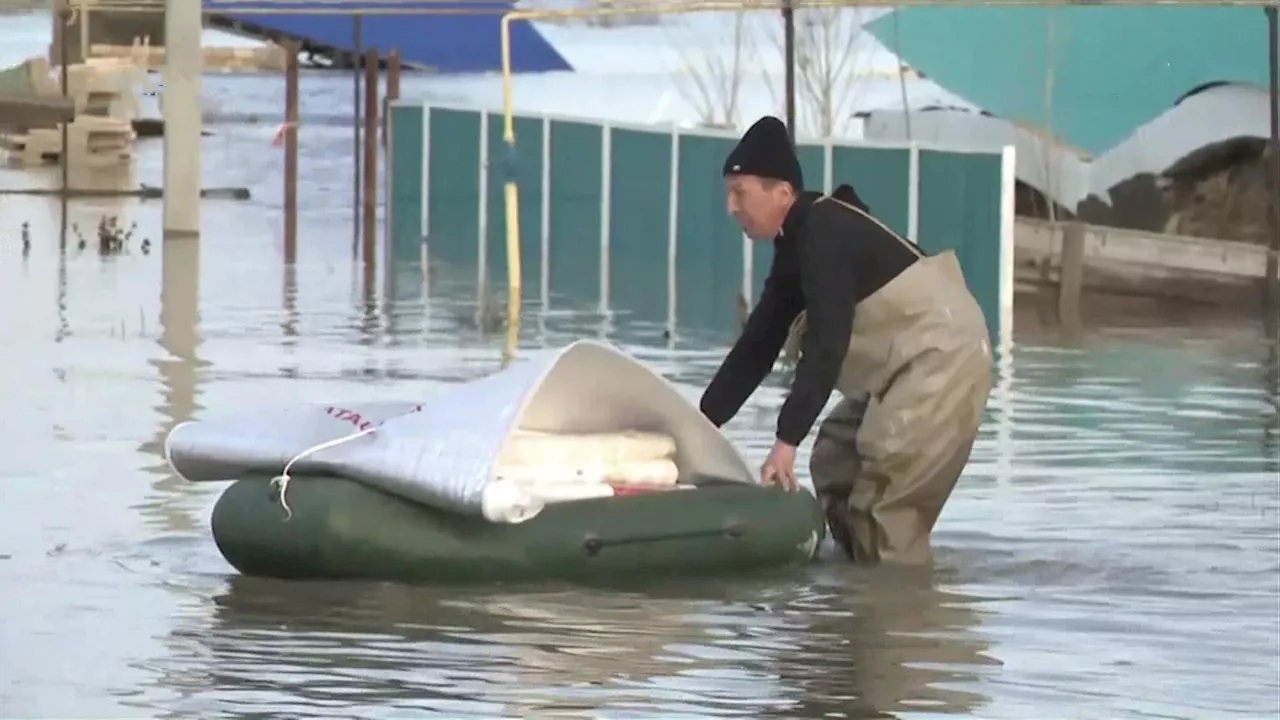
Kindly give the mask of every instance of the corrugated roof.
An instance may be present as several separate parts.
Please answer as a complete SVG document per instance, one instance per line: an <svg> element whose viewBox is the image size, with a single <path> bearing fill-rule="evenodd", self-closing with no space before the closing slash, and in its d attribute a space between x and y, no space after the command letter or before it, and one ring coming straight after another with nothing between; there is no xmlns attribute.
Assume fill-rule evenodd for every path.
<svg viewBox="0 0 1280 720"><path fill-rule="evenodd" d="M204 0L205 9L252 25L348 51L354 49L354 14L365 9L362 25L362 43L365 48L377 48L384 52L397 48L405 62L428 67L441 73L491 72L501 69L500 23L502 13L512 9L515 3L498 0L382 0L350 1ZM569 64L529 21L514 21L511 28L512 65L516 72L538 72L570 70ZM415 10L449 14L412 14ZM396 10L406 14L387 14Z"/></svg>

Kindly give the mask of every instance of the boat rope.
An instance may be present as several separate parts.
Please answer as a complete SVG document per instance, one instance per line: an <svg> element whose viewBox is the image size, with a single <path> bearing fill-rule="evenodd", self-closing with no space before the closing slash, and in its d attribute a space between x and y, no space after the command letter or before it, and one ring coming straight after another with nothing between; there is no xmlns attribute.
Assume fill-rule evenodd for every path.
<svg viewBox="0 0 1280 720"><path fill-rule="evenodd" d="M293 516L287 501L286 495L289 483L291 480L290 471L294 463L314 453L340 445L371 433L379 428L376 424L356 432L320 443L303 450L286 463L280 475L273 477L270 482L273 488L278 488L280 502L286 513L286 522Z"/></svg>

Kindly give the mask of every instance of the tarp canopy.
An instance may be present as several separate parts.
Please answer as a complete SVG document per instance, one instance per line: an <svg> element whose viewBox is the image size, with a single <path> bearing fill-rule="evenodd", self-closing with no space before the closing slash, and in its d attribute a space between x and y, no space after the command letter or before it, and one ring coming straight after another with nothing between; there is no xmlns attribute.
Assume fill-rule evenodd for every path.
<svg viewBox="0 0 1280 720"><path fill-rule="evenodd" d="M166 455L175 472L189 481L229 480L252 474L283 474L288 464L293 475L321 474L347 477L416 502L481 516L496 522L519 522L533 517L542 509L541 501L494 477L498 458L515 430L567 433L655 432L673 437L681 483L704 477L751 483L754 478L733 445L662 377L611 345L580 340L548 356L518 363L484 379L457 385L419 401L316 405L250 412L235 416L181 424L166 438Z"/></svg>
<svg viewBox="0 0 1280 720"><path fill-rule="evenodd" d="M996 116L1046 129L1061 139L1096 156L1116 146L1139 127L1172 107L1183 95L1207 83L1226 81L1266 86L1268 82L1267 21L1263 8L1240 6L1003 6L999 3L977 6L958 3L954 6L902 8L870 22L866 28L895 53L939 85Z"/></svg>

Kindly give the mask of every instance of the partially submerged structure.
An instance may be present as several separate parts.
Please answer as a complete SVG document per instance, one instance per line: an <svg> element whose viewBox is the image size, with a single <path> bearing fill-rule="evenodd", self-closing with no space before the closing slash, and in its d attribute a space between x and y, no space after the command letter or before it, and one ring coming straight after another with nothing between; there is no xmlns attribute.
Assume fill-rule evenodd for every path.
<svg viewBox="0 0 1280 720"><path fill-rule="evenodd" d="M929 108L905 113L900 110L877 110L865 114L864 134L869 140L902 141L909 134L913 140L963 147L1017 146L1017 175L1020 186L1018 215L1049 218L1049 204L1053 203L1056 219L1077 218L1090 223L1148 231L1266 243L1267 231L1268 92L1262 87L1234 83L1219 83L1194 90L1108 151L1096 156L1042 129L961 107Z"/></svg>
<svg viewBox="0 0 1280 720"><path fill-rule="evenodd" d="M304 57L324 66L352 68L366 48L399 49L407 66L447 73L487 72L500 69L500 21L503 13L515 8L515 3L502 0L463 0L447 3L430 0L302 0L287 2L272 0L203 0L205 26L283 45L296 42ZM166 31L163 9L113 8L108 4L98 9L84 6L65 25L54 18L51 57L60 57L62 41L66 40L68 57L78 62L93 45L128 45L136 38L149 38L152 46L165 47ZM512 62L519 73L571 70L563 57L529 21L512 22Z"/></svg>
<svg viewBox="0 0 1280 720"><path fill-rule="evenodd" d="M41 69L28 62L0 71L0 133L25 128L55 128L60 123L69 121L75 117L75 104L73 99L58 95L50 96L39 91Z"/></svg>
<svg viewBox="0 0 1280 720"><path fill-rule="evenodd" d="M67 92L64 97L46 59L37 57L0 72L0 149L25 166L57 160L64 151L61 125L66 123L66 142L77 166L98 167L119 165L131 157L136 134L131 124L138 114L137 81L146 74L127 60L103 60L70 66L67 70Z"/></svg>
<svg viewBox="0 0 1280 720"><path fill-rule="evenodd" d="M905 7L868 25L876 37L944 88L983 109L983 114L957 107L910 113L891 111L871 113L867 120L868 137L902 140L909 126L914 139L978 147L1011 144L1018 146L1018 178L1024 186L1042 196L1041 212L1053 203L1060 217L1076 217L1092 223L1145 230L1265 242L1268 210L1265 165L1270 116L1266 18L1260 8L1236 6Z"/></svg>

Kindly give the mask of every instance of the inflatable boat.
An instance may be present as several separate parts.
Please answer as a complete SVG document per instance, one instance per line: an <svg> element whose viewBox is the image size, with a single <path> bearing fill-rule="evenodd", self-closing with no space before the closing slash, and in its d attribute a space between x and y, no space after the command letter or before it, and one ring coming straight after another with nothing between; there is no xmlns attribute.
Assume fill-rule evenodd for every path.
<svg viewBox="0 0 1280 720"><path fill-rule="evenodd" d="M454 386L419 402L335 404L273 410L179 425L166 438L166 455L175 472L191 482L233 481L216 503L211 522L214 541L226 560L244 575L305 579L355 578L417 582L494 582L551 579L588 581L751 571L805 563L815 557L824 531L821 513L812 494L760 487L732 444L659 375L610 345L582 340L542 358L521 362L486 378Z"/></svg>

